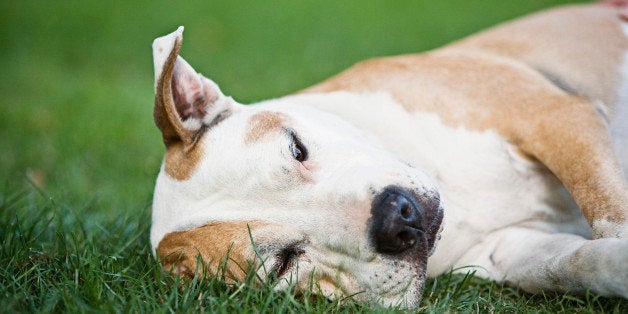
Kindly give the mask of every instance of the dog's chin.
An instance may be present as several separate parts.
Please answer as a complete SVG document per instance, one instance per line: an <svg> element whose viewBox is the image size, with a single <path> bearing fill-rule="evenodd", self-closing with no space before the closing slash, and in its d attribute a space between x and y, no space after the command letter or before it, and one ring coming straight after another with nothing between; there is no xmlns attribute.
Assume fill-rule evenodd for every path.
<svg viewBox="0 0 628 314"><path fill-rule="evenodd" d="M426 261L422 258L418 258L409 254L404 258L397 257L391 258L384 256L383 259L385 267L381 268L368 276L373 280L369 284L369 288L362 293L356 294L354 299L360 302L387 307L397 307L412 309L418 307L421 301L426 280Z"/></svg>
<svg viewBox="0 0 628 314"><path fill-rule="evenodd" d="M425 279L419 279L415 277L408 283L403 287L403 292L398 294L389 295L385 295L381 296L377 303L379 306L386 307L398 307L411 310L418 308L421 301L425 284Z"/></svg>
<svg viewBox="0 0 628 314"><path fill-rule="evenodd" d="M387 306L400 306L403 308L413 308L418 307L423 295L423 290L425 286L427 265L427 250L425 246L420 246L415 249L410 250L401 256L383 256L388 266L388 271L378 276L380 277L378 293L381 297L380 304Z"/></svg>
<svg viewBox="0 0 628 314"><path fill-rule="evenodd" d="M392 256L388 255L378 254L376 258L359 268L355 275L360 287L360 291L356 291L351 294L353 299L359 302L378 306L389 307L398 307L412 309L418 307L421 301L426 280L427 252L426 246L415 250L411 250L401 255Z"/></svg>

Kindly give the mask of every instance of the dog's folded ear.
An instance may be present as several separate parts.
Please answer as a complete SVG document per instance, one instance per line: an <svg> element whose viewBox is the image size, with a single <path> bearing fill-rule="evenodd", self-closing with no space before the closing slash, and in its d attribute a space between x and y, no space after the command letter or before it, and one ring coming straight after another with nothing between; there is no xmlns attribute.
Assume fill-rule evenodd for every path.
<svg viewBox="0 0 628 314"><path fill-rule="evenodd" d="M230 115L236 107L234 102L230 97L226 97L215 83L198 73L182 58L178 55L182 42L183 27L179 27L175 32L155 39L152 45L155 71L155 98L154 117L156 125L162 132L164 143L168 146L182 142L186 148L192 145L199 138L199 133L211 127Z"/></svg>

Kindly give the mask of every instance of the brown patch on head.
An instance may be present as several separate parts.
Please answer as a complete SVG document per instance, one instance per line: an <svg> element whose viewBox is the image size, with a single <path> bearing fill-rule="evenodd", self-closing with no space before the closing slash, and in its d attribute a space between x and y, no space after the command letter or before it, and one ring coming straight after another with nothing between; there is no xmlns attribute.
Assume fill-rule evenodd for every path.
<svg viewBox="0 0 628 314"><path fill-rule="evenodd" d="M167 149L164 160L164 169L167 174L178 180L184 180L189 179L200 162L202 155L202 151L200 142L189 148L185 147L181 142L170 145Z"/></svg>
<svg viewBox="0 0 628 314"><path fill-rule="evenodd" d="M286 115L278 112L262 111L252 116L251 116L248 122L249 126L247 133L245 137L245 143L250 144L258 141L273 132L282 130L287 120L288 119Z"/></svg>
<svg viewBox="0 0 628 314"><path fill-rule="evenodd" d="M160 242L156 250L165 270L187 277L193 277L198 270L199 274L208 276L223 275L228 282L243 281L251 266L255 264L256 258L249 235L249 231L265 225L261 222L248 222L222 222L208 225L187 231L173 232L166 235ZM203 264L198 266L199 257Z"/></svg>

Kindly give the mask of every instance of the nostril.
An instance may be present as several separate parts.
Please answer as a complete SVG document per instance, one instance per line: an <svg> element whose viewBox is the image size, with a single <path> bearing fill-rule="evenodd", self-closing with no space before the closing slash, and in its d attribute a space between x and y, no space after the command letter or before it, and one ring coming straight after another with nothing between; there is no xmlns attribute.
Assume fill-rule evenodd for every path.
<svg viewBox="0 0 628 314"><path fill-rule="evenodd" d="M400 214L405 220L411 219L413 215L413 211L411 205L407 202L404 198L401 205Z"/></svg>
<svg viewBox="0 0 628 314"><path fill-rule="evenodd" d="M397 236L400 245L399 249L402 251L413 246L415 246L414 245L416 241L416 235L411 232L407 231L403 231L399 233L398 232Z"/></svg>

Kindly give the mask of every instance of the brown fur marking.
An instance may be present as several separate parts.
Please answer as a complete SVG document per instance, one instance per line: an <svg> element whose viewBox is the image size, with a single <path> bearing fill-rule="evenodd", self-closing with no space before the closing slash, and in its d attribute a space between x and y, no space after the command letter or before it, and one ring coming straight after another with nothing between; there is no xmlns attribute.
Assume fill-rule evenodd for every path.
<svg viewBox="0 0 628 314"><path fill-rule="evenodd" d="M250 144L259 141L271 133L277 131L281 131L288 117L283 114L278 112L262 111L252 116L251 116L248 122L249 126L248 130L245 136L245 143Z"/></svg>
<svg viewBox="0 0 628 314"><path fill-rule="evenodd" d="M223 275L222 269L227 282L243 281L249 270L249 266L254 265L256 258L249 235L249 231L264 225L262 222L248 222L221 222L204 226L187 231L173 232L168 234L162 239L157 248L157 254L161 260L164 269L189 278L193 277L198 268L199 274L208 276ZM202 259L203 265L197 265L198 257Z"/></svg>
<svg viewBox="0 0 628 314"><path fill-rule="evenodd" d="M166 173L177 180L185 180L189 179L199 163L203 155L202 152L202 144L198 143L190 148L186 148L181 142L170 145L167 149L164 160L164 168Z"/></svg>

